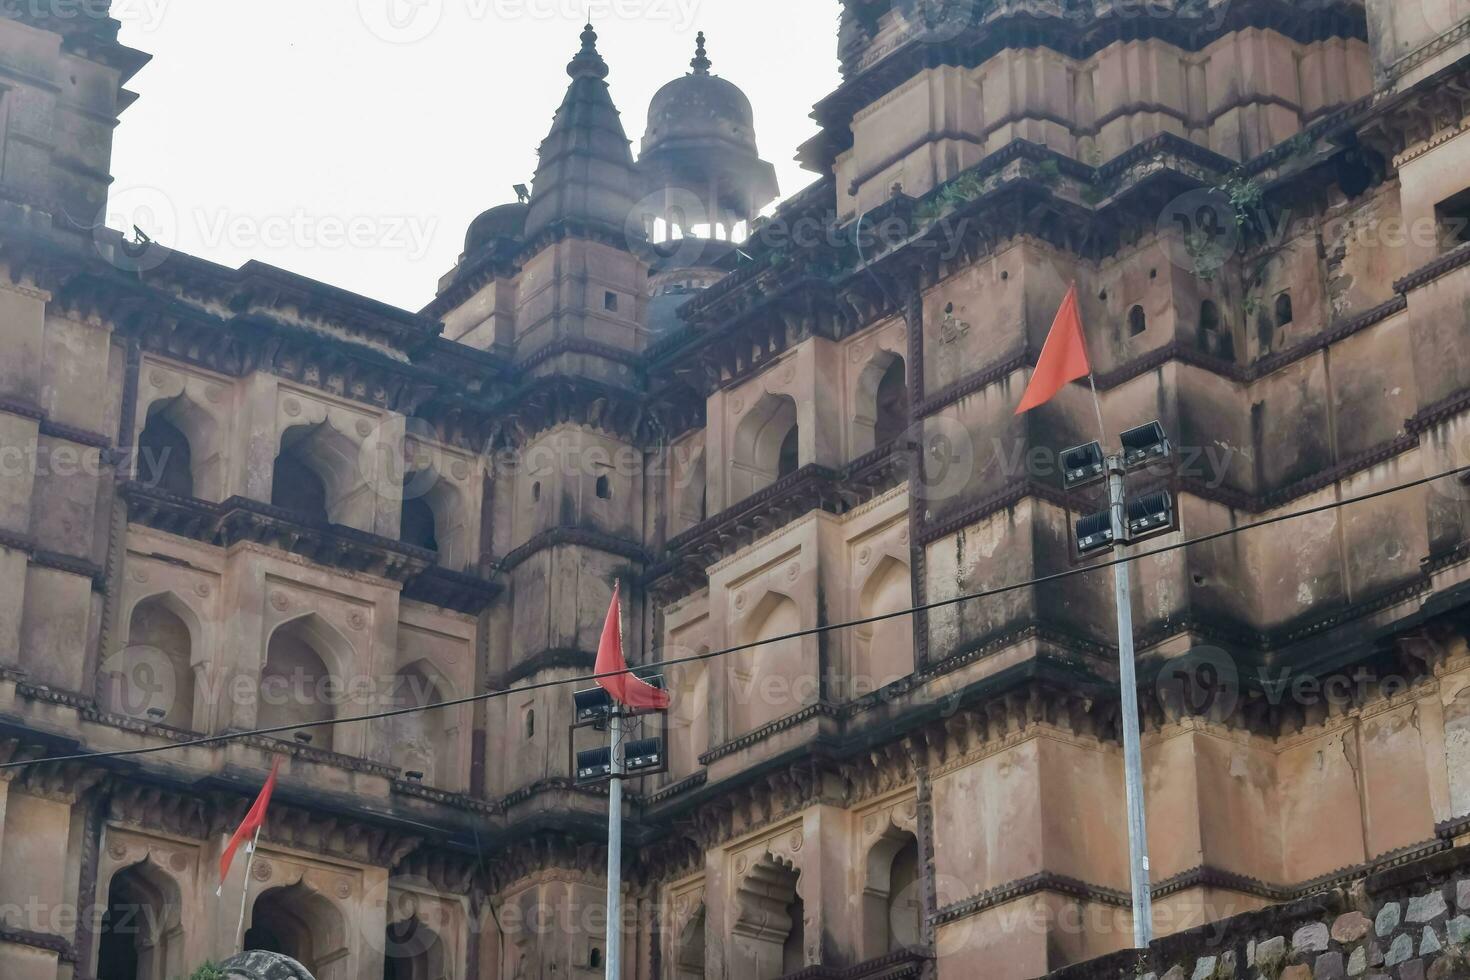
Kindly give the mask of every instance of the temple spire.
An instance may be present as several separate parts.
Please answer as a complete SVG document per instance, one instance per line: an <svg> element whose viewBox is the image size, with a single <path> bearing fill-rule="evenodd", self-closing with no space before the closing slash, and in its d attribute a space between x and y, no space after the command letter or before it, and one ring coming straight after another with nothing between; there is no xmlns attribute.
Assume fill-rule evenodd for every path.
<svg viewBox="0 0 1470 980"><path fill-rule="evenodd" d="M696 50L696 56L690 63L696 75L708 75L712 64L707 56L706 45L706 34L701 30L697 35Z"/></svg>
<svg viewBox="0 0 1470 980"><path fill-rule="evenodd" d="M566 69L572 79L546 138L541 144L524 234L528 241L553 226L585 228L594 226L621 234L634 206L640 182L629 143L606 81L610 69L597 49L597 34L589 22L581 36L581 47Z"/></svg>
<svg viewBox="0 0 1470 980"><path fill-rule="evenodd" d="M567 66L567 73L571 78L590 77L604 80L610 72L596 46L598 35L589 21L580 37L582 44L581 49Z"/></svg>

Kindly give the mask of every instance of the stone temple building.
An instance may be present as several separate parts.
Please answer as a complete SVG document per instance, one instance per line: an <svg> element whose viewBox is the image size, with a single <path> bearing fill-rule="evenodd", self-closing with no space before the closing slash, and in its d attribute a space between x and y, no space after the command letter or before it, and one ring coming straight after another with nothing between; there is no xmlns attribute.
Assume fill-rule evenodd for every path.
<svg viewBox="0 0 1470 980"><path fill-rule="evenodd" d="M573 756L606 736L572 725L615 580L623 585L631 660L666 668L674 709L642 725L665 740L667 769L629 782L624 862L626 980L1079 976L1132 943L1112 575L1078 552L1074 524L1100 508L1096 487L1064 491L1055 452L1097 437L1085 384L1020 418L1013 413L1064 292L1076 282L1109 431L1160 420L1177 449L1172 462L1130 476L1133 492L1169 491L1177 525L1152 550L1312 508L1313 514L1138 559L1133 575L1155 926L1162 943L1397 873L1470 860L1470 487L1450 472L1470 457L1470 0L951 0L844 0L837 46L843 81L814 107L820 134L798 150L815 181L782 200L749 102L718 70L719 37L655 97L635 156L592 30L568 41L570 79L525 200L486 209L424 309L403 311L256 261L228 269L95 222L108 203L111 140L147 56L119 44L113 19L13 3L0 25L0 749L0 823L0 978L14 980L175 980L246 945L294 956L322 980L574 980L603 974L606 786L576 781ZM219 883L220 853L276 760L281 778L255 861ZM446 701L455 705L300 732L252 733Z"/></svg>

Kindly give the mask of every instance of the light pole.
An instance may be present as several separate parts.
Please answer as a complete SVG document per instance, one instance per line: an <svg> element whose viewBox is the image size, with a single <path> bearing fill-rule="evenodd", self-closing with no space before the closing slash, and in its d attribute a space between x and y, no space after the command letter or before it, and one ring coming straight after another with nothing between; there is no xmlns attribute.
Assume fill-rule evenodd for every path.
<svg viewBox="0 0 1470 980"><path fill-rule="evenodd" d="M621 928L621 871L623 752L621 743L622 729L622 717L618 706L614 704L609 718L610 746L609 760L610 766L607 881L607 935L605 957L605 980L617 980L620 974L622 937Z"/></svg>
<svg viewBox="0 0 1470 980"><path fill-rule="evenodd" d="M1172 450L1161 425L1155 422L1122 434L1122 452L1105 456L1100 442L1068 450L1063 455L1063 485L1070 490L1107 478L1109 512L1084 518L1077 525L1078 554L1086 556L1120 548L1120 559L1113 566L1119 657L1119 675L1129 844L1134 943L1136 949L1146 949L1153 939L1150 875L1131 599L1131 578L1126 556L1126 544L1173 530L1175 513L1168 492L1149 494L1129 508L1126 498L1126 474L1131 469L1167 458Z"/></svg>
<svg viewBox="0 0 1470 980"><path fill-rule="evenodd" d="M1126 791L1130 850L1130 867L1135 949L1147 949L1152 939L1150 875L1141 752L1141 743L1131 602L1131 577L1127 561L1114 565L1116 619L1117 623ZM1123 542L1126 535L1126 515L1124 470L1120 455L1108 459L1111 522L1115 540Z"/></svg>
<svg viewBox="0 0 1470 980"><path fill-rule="evenodd" d="M643 777L668 771L664 749L666 722L663 711L649 711L623 707L611 698L606 690L598 687L574 692L575 719L569 727L568 740L574 782L578 785L593 785L608 781L609 794L606 914L607 926L603 963L605 980L618 980L621 974L622 944L621 921L621 857L623 830L623 780L629 776ZM581 751L575 751L577 731L588 728L609 733L607 745ZM659 734L652 737L628 739L629 732L636 734L648 716L660 717ZM653 686L663 689L663 677L656 675L644 679Z"/></svg>

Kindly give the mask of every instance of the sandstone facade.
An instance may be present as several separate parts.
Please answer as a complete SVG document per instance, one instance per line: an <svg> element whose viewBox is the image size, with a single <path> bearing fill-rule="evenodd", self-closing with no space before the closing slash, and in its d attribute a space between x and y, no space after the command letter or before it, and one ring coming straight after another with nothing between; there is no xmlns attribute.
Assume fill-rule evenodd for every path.
<svg viewBox="0 0 1470 980"><path fill-rule="evenodd" d="M1110 575L1100 570L893 619L872 618L1082 568L1072 529L1098 498L1061 490L1055 452L1096 436L1093 405L1081 385L1021 419L1012 414L1062 295L1078 284L1105 417L1118 430L1158 418L1179 450L1173 465L1135 477L1135 489L1171 492L1179 527L1154 548L1409 483L1408 489L1138 561L1134 575L1156 928L1163 936L1324 893L1470 841L1470 482L1421 479L1470 462L1470 1L1190 0L1153 4L843 0L843 84L815 107L822 133L799 151L818 179L757 220L776 190L743 94L713 73L708 50L653 101L650 131L635 159L589 28L527 200L486 210L428 306L410 313L256 262L232 270L88 223L106 204L111 138L145 57L118 44L114 21L18 11L0 19L0 751L30 766L0 770L0 975L9 980L172 980L233 951L243 901L247 945L290 954L322 980L576 978L602 974L606 793L572 780L572 755L601 736L571 727L573 678L588 675L614 580L629 598L627 644L639 664L749 648L668 667L667 772L631 782L625 859L627 978L1029 978L1117 953L1132 942ZM1377 945L1428 967L1463 945L1465 894L1439 887L1252 937L1233 963L1284 943L1284 970ZM220 851L276 758L283 777L256 863L216 892ZM490 694L487 699L370 722L321 722ZM145 749L153 754L55 763L64 754Z"/></svg>

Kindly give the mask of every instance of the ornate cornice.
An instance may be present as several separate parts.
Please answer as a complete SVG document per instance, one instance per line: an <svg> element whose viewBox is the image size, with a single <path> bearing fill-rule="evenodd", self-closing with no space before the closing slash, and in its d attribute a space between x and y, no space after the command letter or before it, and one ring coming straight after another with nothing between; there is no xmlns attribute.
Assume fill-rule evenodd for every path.
<svg viewBox="0 0 1470 980"><path fill-rule="evenodd" d="M1274 903L1288 901L1293 895L1292 890L1278 885L1273 885L1256 878L1232 872L1209 865L1198 865L1152 884L1151 893L1156 900L1173 894L1195 888L1230 891L1262 898Z"/></svg>
<svg viewBox="0 0 1470 980"><path fill-rule="evenodd" d="M1470 264L1470 242L1455 248L1397 281L1392 286L1398 294L1406 294Z"/></svg>
<svg viewBox="0 0 1470 980"><path fill-rule="evenodd" d="M519 658L517 663L494 681L493 687L504 689L542 672L556 670L575 670L591 674L595 665L596 653L572 648L553 648Z"/></svg>
<svg viewBox="0 0 1470 980"><path fill-rule="evenodd" d="M30 564L55 570L90 579L94 589L103 590L106 584L106 571L89 559L38 549L33 549L30 553Z"/></svg>
<svg viewBox="0 0 1470 980"><path fill-rule="evenodd" d="M647 564L651 559L647 551L635 541L590 528L566 526L549 528L533 536L525 543L508 553L498 561L497 566L501 571L508 573L514 571L521 564L543 551L562 546L573 546L595 549L640 564Z"/></svg>
<svg viewBox="0 0 1470 980"><path fill-rule="evenodd" d="M352 292L253 260L234 270L182 253L171 253L157 269L141 277L150 285L164 291L174 291L186 298L237 311L265 311L292 316L340 332L344 339L358 339L410 353L441 334L443 326L438 320L408 312Z"/></svg>
<svg viewBox="0 0 1470 980"><path fill-rule="evenodd" d="M131 522L225 548L242 544L272 547L319 564L399 583L415 581L428 572L436 556L432 551L342 525L310 521L291 511L237 495L218 504L181 497L138 482L128 482L120 488ZM447 572L442 576L432 576L416 585L414 597L422 601L442 592L444 598L457 600L468 586ZM482 583L485 589L494 589L489 583Z"/></svg>
<svg viewBox="0 0 1470 980"><path fill-rule="evenodd" d="M78 959L76 950L72 943L62 936L17 928L0 921L0 943L18 945L55 954L61 963L76 964Z"/></svg>
<svg viewBox="0 0 1470 980"><path fill-rule="evenodd" d="M935 915L935 925L942 925L961 920L1023 897L1040 893L1058 894L1102 905L1125 908L1132 904L1128 894L1118 890L1092 884L1070 877L1049 872L1040 872L987 890L938 910Z"/></svg>
<svg viewBox="0 0 1470 980"><path fill-rule="evenodd" d="M438 565L431 565L422 572L407 579L402 590L403 598L426 603L444 609L449 609L469 615L479 615L502 591L501 586L487 579L464 572L457 572Z"/></svg>
<svg viewBox="0 0 1470 980"><path fill-rule="evenodd" d="M780 980L906 980L922 976L927 966L935 960L933 951L922 948L909 948L890 953L846 968L820 966L810 967L784 976Z"/></svg>
<svg viewBox="0 0 1470 980"><path fill-rule="evenodd" d="M782 718L766 724L745 734L711 749L699 757L700 764L707 765L756 744L774 735L791 729L817 718L836 718L840 716L839 706L824 702L804 707Z"/></svg>

